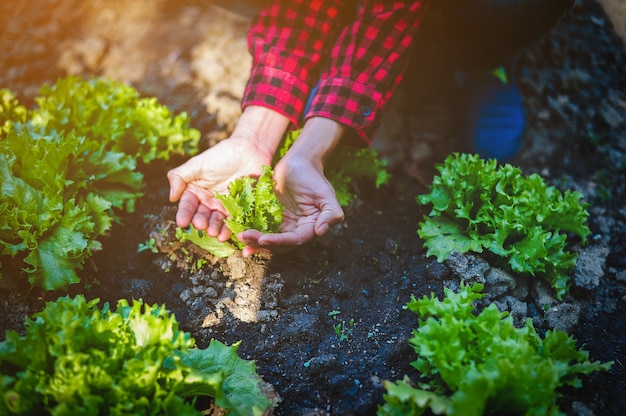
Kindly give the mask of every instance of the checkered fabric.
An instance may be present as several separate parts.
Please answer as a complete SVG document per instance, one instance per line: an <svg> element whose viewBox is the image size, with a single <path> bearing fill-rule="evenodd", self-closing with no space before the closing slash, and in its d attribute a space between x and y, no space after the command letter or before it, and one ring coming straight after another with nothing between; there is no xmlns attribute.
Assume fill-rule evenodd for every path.
<svg viewBox="0 0 626 416"><path fill-rule="evenodd" d="M288 117L295 127L299 126L302 119L318 116L329 118L350 126L369 144L372 136L379 124L381 111L400 82L408 60L408 51L427 1L397 1L275 0L253 22L248 34L248 45L253 58L251 73L241 106L258 105L270 108ZM307 113L303 114L311 90L318 83L318 87Z"/></svg>

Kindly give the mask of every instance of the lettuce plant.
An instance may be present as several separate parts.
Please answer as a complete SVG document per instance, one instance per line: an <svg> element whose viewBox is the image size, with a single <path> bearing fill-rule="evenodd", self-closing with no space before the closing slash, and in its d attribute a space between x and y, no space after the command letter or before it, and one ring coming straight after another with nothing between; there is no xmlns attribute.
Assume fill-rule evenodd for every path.
<svg viewBox="0 0 626 416"><path fill-rule="evenodd" d="M229 186L229 194L217 194L216 196L223 204L229 215L225 222L234 235L233 239L239 244L235 236L246 229L253 229L263 232L278 232L282 222L284 206L279 200L274 191L273 169L264 165L262 174L259 178L245 177L235 179Z"/></svg>
<svg viewBox="0 0 626 416"><path fill-rule="evenodd" d="M175 317L162 306L144 304L141 300L130 303L120 299L114 312L106 302L101 309L97 307L98 299L88 301L80 295L73 298L67 296L46 304L44 310L25 320L25 336L20 336L14 331L7 332L5 341L0 344L0 414L39 415L114 415L118 414L139 415L202 415L195 405L197 397L205 396L212 397L216 405L234 415L260 415L275 404L262 394L260 378L252 361L245 361L237 356L238 343L229 347L213 339L205 350L195 347L190 334L179 330Z"/></svg>
<svg viewBox="0 0 626 416"><path fill-rule="evenodd" d="M229 192L225 194L217 194L216 197L221 201L228 213L228 217L225 221L226 226L234 233L229 241L221 242L202 231L197 230L191 225L184 229L176 228L176 237L181 241L189 241L219 258L231 256L237 248L242 249L244 245L235 237L238 233L248 229L253 229L267 233L278 232L282 219L284 207L274 192L273 169L268 166L264 166L262 175L257 178L249 177L243 177L233 180L229 185Z"/></svg>
<svg viewBox="0 0 626 416"><path fill-rule="evenodd" d="M564 332L547 331L543 340L536 332L529 318L522 328L516 328L510 315L500 312L493 303L476 315L474 301L482 297L482 284L470 286L462 284L459 294L445 288L445 298L441 301L432 295L417 299L413 297L405 307L419 316L419 325L409 340L418 357L412 364L420 373L421 379L418 384L406 377L396 383L385 381L385 404L379 407L378 415L419 415L428 410L435 414L476 416L493 414L560 415L556 400L560 395L557 389L566 385L580 389L582 382L579 377L597 371L607 371L613 363L589 362L587 351L576 349L576 341Z"/></svg>
<svg viewBox="0 0 626 416"><path fill-rule="evenodd" d="M581 203L582 194L576 191L562 193L554 187L548 186L538 174L524 176L520 170L508 164L498 167L495 160L485 161L477 155L452 154L438 167L439 175L434 177L430 193L418 196L417 202L433 207L430 212L419 225L418 234L424 240L428 255L435 255L438 261L444 261L454 251L459 253L488 251L504 259L514 272L536 275L544 279L555 289L557 297L561 298L568 291L569 272L576 262L577 254L566 251L568 234L578 235L585 242L590 232L586 222L588 217L587 204Z"/></svg>
<svg viewBox="0 0 626 416"><path fill-rule="evenodd" d="M44 127L49 131L53 130L65 132L75 131L79 135L104 144L107 151L120 152L146 163L159 159L167 160L173 154L193 154L197 149L200 132L189 127L189 117L184 111L174 116L166 106L159 103L155 97L141 97L136 89L124 83L110 79L100 78L84 79L73 75L58 80L53 86L43 85L36 100L37 106L32 112L31 117L35 125Z"/></svg>
<svg viewBox="0 0 626 416"><path fill-rule="evenodd" d="M79 281L76 272L93 252L102 248L98 239L109 230L119 210L133 211L136 199L142 195L143 175L136 170L138 159L148 162L158 158L167 159L169 154L192 150L199 137L199 132L189 127L186 115L173 116L153 99L142 99L133 88L118 82L96 78L85 81L75 76L58 80L54 86L43 86L36 101L41 105L30 112L21 106L9 90L0 90L0 225L0 256L10 256L27 273L30 284L51 291Z"/></svg>

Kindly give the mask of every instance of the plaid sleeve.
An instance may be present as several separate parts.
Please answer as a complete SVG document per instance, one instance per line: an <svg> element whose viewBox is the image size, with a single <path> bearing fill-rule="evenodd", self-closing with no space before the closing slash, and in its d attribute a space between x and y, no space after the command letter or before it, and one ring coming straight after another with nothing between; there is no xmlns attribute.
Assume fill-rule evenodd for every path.
<svg viewBox="0 0 626 416"><path fill-rule="evenodd" d="M242 99L242 108L251 105L259 105L270 108L288 117L294 125L299 125L311 88L319 78L321 61L329 52L342 26L342 17L347 9L346 4L355 2L336 0L275 0L254 19L248 33L248 46L253 59L252 70Z"/></svg>
<svg viewBox="0 0 626 416"><path fill-rule="evenodd" d="M365 1L355 21L343 29L332 48L329 65L320 78L317 90L312 98L311 105L306 118L319 116L333 119L351 127L370 145L372 136L380 123L380 113L401 80L408 61L408 51L424 10L425 1Z"/></svg>

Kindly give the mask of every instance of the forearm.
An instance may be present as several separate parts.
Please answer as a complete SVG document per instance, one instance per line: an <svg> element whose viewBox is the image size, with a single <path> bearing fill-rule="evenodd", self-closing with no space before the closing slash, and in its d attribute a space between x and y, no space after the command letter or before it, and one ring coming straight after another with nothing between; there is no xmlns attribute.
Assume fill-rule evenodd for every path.
<svg viewBox="0 0 626 416"><path fill-rule="evenodd" d="M279 145L290 123L289 119L283 115L269 108L258 106L249 106L244 109L231 135L231 138L238 138L248 141L253 148L269 166Z"/></svg>

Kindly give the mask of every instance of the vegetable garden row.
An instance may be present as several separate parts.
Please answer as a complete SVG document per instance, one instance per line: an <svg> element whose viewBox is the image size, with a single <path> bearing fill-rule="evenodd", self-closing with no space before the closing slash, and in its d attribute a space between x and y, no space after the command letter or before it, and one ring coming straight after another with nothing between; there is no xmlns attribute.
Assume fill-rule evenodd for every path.
<svg viewBox="0 0 626 416"><path fill-rule="evenodd" d="M0 278L29 280L31 286L49 290L64 290L79 280L79 271L124 212L132 212L144 185L140 166L175 155L193 155L197 150L200 132L190 127L186 113L174 115L154 98L144 98L130 86L109 79L69 77L41 89L34 109L26 109L9 90L0 91ZM25 335L9 330L0 346L0 414L102 414L202 414L205 396L212 398L214 405L235 415L270 414L277 404L276 397L265 390L254 363L237 357L237 345L227 346L214 339L206 349L197 348L190 334L180 330L175 317L162 305L146 305L140 299L119 301L115 308L80 296L63 296L25 321ZM411 300L405 307L418 315L418 327L409 341L418 358L411 364L420 372L421 380L385 380L384 404L377 409L380 415L420 414L429 409L436 414L478 415L487 413L558 414L559 388L566 385L580 388L582 375L608 370L613 363L592 362L571 336L555 329L539 336L530 319L517 328L509 315L492 305L477 311L476 301L482 297L482 284L463 285L457 293L447 289L443 300L432 296ZM590 233L586 223L588 215L580 193L548 187L539 175L524 176L520 169L466 154L451 154L439 167L428 194L416 196L416 203L432 208L416 230L432 256L442 263L453 253L488 252L513 274L529 275L549 283L558 300L568 293L570 274L578 255L568 250L574 243L584 245ZM228 194L219 196L230 215L226 225L235 233L248 228L276 232L282 218L282 206L273 192L272 169L268 166L260 179L240 178L232 183ZM379 186L390 180L384 164L373 150L343 147L334 152L326 171L343 207L357 198L348 187L352 180L364 177ZM234 237L224 244L193 228L177 230L178 239L189 240L218 257L230 256L240 246ZM298 135L294 131L286 136L279 158ZM22 271L7 276L5 269Z"/></svg>

